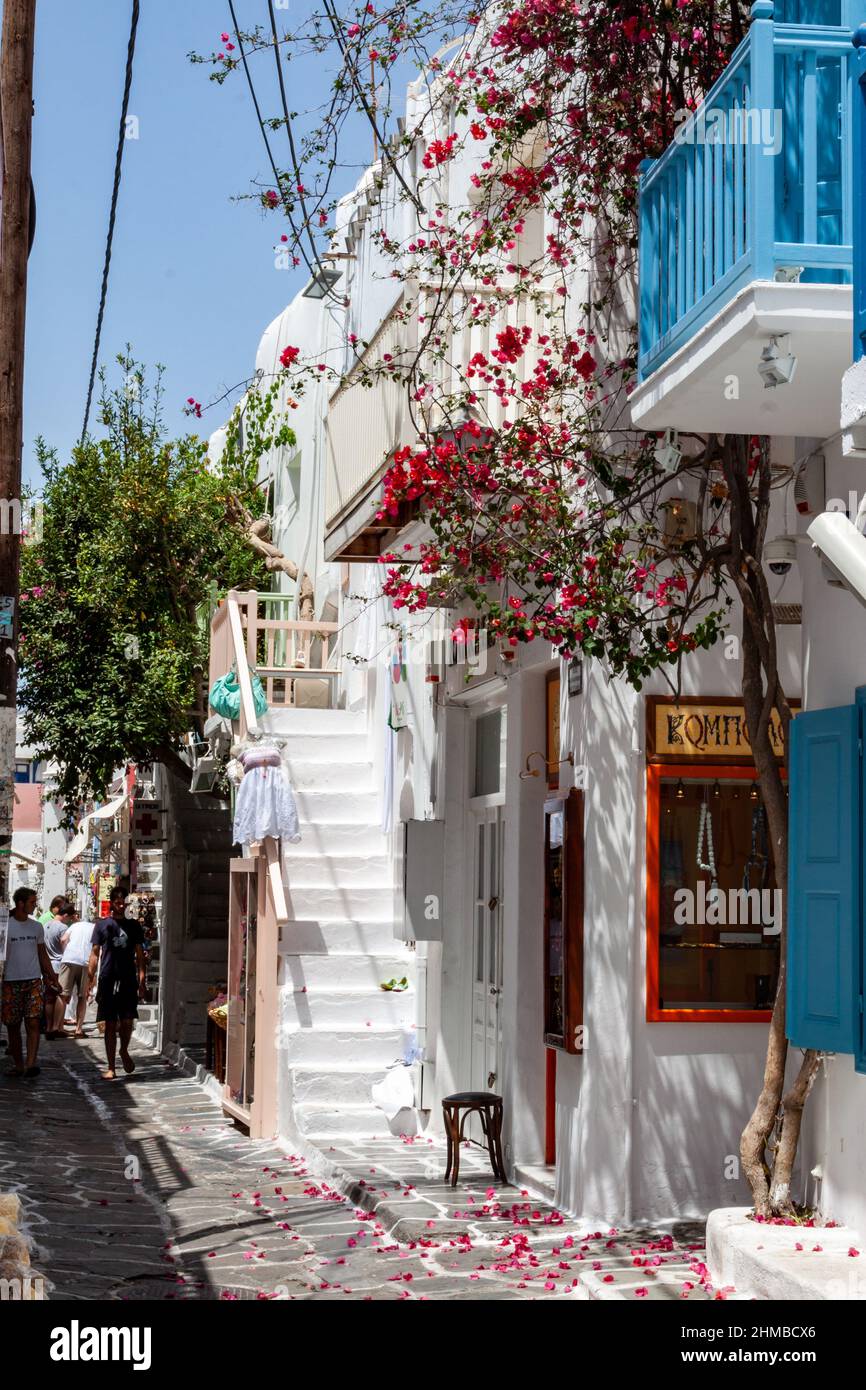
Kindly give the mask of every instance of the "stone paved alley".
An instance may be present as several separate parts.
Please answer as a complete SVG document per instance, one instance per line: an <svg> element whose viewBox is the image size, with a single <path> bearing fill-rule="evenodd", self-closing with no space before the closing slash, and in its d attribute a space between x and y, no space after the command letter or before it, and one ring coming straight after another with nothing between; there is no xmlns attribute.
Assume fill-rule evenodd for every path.
<svg viewBox="0 0 866 1390"><path fill-rule="evenodd" d="M492 1188L484 1163L467 1151L456 1193L443 1185L444 1158L438 1141L387 1138L305 1161L270 1143L252 1142L234 1127L204 1088L153 1053L135 1044L136 1074L110 1085L101 1080L102 1044L96 1039L77 1044L69 1040L42 1047L42 1074L34 1083L0 1075L0 1191L18 1191L33 1244L33 1267L47 1277L50 1299L91 1300L281 1298L424 1299L619 1298L707 1298L700 1227L678 1226L673 1232L588 1232L517 1188Z"/></svg>

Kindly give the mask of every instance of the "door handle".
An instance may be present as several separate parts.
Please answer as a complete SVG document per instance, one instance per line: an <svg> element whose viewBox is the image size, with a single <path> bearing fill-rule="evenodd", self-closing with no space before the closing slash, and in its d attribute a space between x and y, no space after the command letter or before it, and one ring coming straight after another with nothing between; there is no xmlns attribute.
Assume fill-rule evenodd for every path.
<svg viewBox="0 0 866 1390"><path fill-rule="evenodd" d="M494 896L489 899L488 904L488 909L493 912L499 904L499 898Z"/></svg>
<svg viewBox="0 0 866 1390"><path fill-rule="evenodd" d="M501 988L496 987L491 985L489 988L489 992L491 996L499 996L502 992Z"/></svg>

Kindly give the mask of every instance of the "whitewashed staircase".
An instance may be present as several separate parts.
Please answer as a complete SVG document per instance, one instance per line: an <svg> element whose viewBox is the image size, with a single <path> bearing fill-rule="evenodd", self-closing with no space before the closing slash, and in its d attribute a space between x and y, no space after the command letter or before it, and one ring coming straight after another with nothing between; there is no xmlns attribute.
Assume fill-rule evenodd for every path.
<svg viewBox="0 0 866 1390"><path fill-rule="evenodd" d="M349 711L292 709L268 715L267 728L287 740L288 761L301 824L302 842L284 847L285 887L290 919L281 932L280 1099L280 1130L326 1146L341 1137L363 1138L390 1132L382 1110L372 1102L371 1088L414 1042L416 1015L414 953L394 938L392 870L389 839L381 832L381 789L374 787L373 767L368 758L365 715ZM406 976L410 987L403 993L384 992L379 984ZM415 1115L403 1113L394 1124L397 1129L415 1127Z"/></svg>

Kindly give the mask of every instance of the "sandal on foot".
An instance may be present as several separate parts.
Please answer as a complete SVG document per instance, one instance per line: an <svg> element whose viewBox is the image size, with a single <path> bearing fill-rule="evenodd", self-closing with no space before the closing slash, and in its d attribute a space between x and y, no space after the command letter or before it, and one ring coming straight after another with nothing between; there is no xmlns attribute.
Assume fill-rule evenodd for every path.
<svg viewBox="0 0 866 1390"><path fill-rule="evenodd" d="M128 1053L125 1056L121 1051L121 1060L124 1072L127 1074L132 1074L135 1070L135 1062Z"/></svg>

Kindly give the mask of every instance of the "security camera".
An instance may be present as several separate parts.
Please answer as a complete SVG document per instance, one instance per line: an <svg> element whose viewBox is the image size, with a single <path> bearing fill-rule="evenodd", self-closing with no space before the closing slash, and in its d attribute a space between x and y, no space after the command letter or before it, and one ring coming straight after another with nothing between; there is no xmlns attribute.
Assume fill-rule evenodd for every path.
<svg viewBox="0 0 866 1390"><path fill-rule="evenodd" d="M835 582L850 591L866 606L866 537L842 512L823 512L807 530L814 548L818 550Z"/></svg>
<svg viewBox="0 0 866 1390"><path fill-rule="evenodd" d="M758 372L763 380L765 389L771 389L791 382L795 374L798 360L790 350L790 339L789 334L771 338L771 341L764 346L758 365Z"/></svg>
<svg viewBox="0 0 866 1390"><path fill-rule="evenodd" d="M796 541L793 537L781 536L767 543L765 547L765 559L769 569L774 575L783 576L788 574L796 561Z"/></svg>

